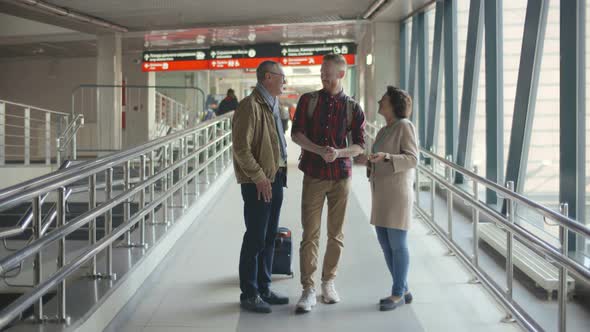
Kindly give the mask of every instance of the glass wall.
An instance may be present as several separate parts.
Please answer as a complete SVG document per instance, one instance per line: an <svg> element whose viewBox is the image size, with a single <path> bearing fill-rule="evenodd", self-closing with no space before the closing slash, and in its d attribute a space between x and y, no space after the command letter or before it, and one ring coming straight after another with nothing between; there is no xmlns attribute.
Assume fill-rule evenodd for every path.
<svg viewBox="0 0 590 332"><path fill-rule="evenodd" d="M560 0L551 0L549 5L546 29L544 38L536 98L533 107L533 119L529 151L527 156L526 173L523 183L523 192L527 197L557 211L559 204L559 166L560 140L559 131L560 117ZM502 15L503 75L504 163L502 172L505 176L515 104L516 92L528 0L503 1ZM479 79L475 112L471 155L466 163L466 167L478 166L480 176L486 174L486 131L485 118L486 114L485 49L485 30L481 37L482 48L479 71ZM470 0L457 0L457 56L458 114L460 117L463 87ZM518 216L521 223L536 234L552 241L557 241L558 229L538 215L534 215L523 209L519 209ZM435 142L435 153L445 156L445 81L443 75L440 99L439 124ZM432 77L432 59L434 44L435 7L431 6L426 16L428 21L429 61L429 77ZM587 49L590 42L590 30L588 22L590 18L590 0L586 0L586 80L590 84L590 56ZM586 174L590 176L590 141L586 142ZM407 20L409 35L407 49L410 53L411 27L411 20ZM586 115L586 141L590 135L590 120ZM586 194L586 214L590 215L590 196ZM590 90L586 84L586 100L590 95ZM590 179L586 183L586 193L590 188ZM485 194L482 187L481 195ZM442 64L444 73L444 59Z"/></svg>

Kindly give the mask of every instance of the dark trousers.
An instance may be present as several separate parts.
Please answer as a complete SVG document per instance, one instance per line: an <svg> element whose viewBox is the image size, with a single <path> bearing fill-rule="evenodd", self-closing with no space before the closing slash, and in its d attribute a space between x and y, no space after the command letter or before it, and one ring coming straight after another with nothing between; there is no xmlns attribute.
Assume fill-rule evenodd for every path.
<svg viewBox="0 0 590 332"><path fill-rule="evenodd" d="M286 183L286 172L281 168L275 176L275 180L272 184L272 197L271 202L267 203L262 199L258 199L256 185L250 183L241 185L241 190L244 203L244 216L246 228L241 249L239 267L240 287L242 292L241 299L256 296L270 288L272 265L274 253L274 243L277 232L283 196L283 188Z"/></svg>

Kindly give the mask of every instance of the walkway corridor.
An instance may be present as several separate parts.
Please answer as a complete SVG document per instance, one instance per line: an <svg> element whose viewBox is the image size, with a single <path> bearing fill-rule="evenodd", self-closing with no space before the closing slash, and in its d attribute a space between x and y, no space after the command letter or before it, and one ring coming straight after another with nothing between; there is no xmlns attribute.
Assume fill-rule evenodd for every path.
<svg viewBox="0 0 590 332"><path fill-rule="evenodd" d="M150 332L155 331L323 331L478 331L519 331L518 326L500 323L504 313L482 286L467 284L470 276L456 259L445 255L447 250L436 237L428 235L426 227L416 219L409 237L411 260L409 282L415 301L392 312L379 312L377 304L379 298L386 295L391 283L373 228L368 223L370 208L370 194L362 166L355 169L345 232L345 247L336 284L343 301L335 305L318 304L310 314L295 315L294 306L300 294L298 263L299 242L301 238L300 213L300 199L303 175L294 164L290 164L288 185L282 210L281 225L292 229L294 240L294 262L295 278L276 276L273 285L274 289L289 295L291 304L284 306L275 306L271 314L263 315L240 311L239 304L239 291L237 264L243 231L242 202L239 188L232 176L212 206L192 226L171 251L168 256L113 321L106 331ZM325 245L325 226L322 235L321 258Z"/></svg>

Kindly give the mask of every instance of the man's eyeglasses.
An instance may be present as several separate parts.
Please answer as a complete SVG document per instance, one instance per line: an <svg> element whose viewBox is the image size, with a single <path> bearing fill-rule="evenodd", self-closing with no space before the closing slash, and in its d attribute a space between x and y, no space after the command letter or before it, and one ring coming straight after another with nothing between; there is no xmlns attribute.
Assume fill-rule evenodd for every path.
<svg viewBox="0 0 590 332"><path fill-rule="evenodd" d="M286 77L285 75L281 73L277 73L269 71L267 73L275 75L278 75L282 77L283 82L286 82Z"/></svg>

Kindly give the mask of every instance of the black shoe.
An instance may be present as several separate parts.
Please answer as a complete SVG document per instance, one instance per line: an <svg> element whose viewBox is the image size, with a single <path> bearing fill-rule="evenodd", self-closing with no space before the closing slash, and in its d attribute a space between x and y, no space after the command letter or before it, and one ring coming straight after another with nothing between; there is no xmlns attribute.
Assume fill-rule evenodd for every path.
<svg viewBox="0 0 590 332"><path fill-rule="evenodd" d="M249 297L251 298L241 299L240 302L240 307L248 311L259 313L271 313L272 311L270 305L266 302L259 296Z"/></svg>
<svg viewBox="0 0 590 332"><path fill-rule="evenodd" d="M408 292L404 294L404 298L405 304L409 304L412 303L413 299L412 293Z"/></svg>
<svg viewBox="0 0 590 332"><path fill-rule="evenodd" d="M290 299L286 296L284 296L270 290L269 290L265 292L262 292L260 296L262 299L264 301L271 305L281 305L288 304Z"/></svg>
<svg viewBox="0 0 590 332"><path fill-rule="evenodd" d="M412 303L413 299L412 293L408 292L404 294L404 298L405 304L408 304ZM380 300L379 304L383 304L385 302L389 302L390 300L390 298L388 297L380 299Z"/></svg>
<svg viewBox="0 0 590 332"><path fill-rule="evenodd" d="M380 303L380 311L388 311L393 310L402 305L405 304L405 300L403 296L401 299L396 302L395 302L391 300L384 301L383 303Z"/></svg>

